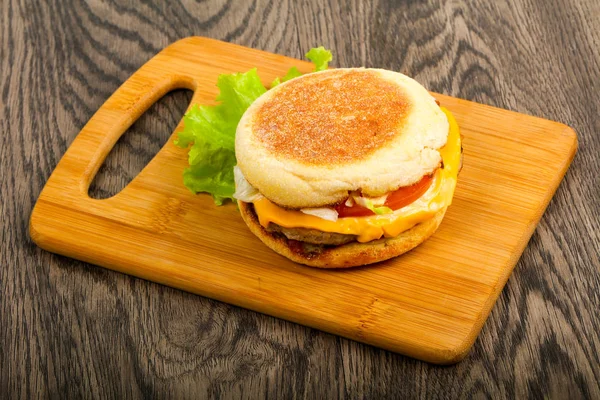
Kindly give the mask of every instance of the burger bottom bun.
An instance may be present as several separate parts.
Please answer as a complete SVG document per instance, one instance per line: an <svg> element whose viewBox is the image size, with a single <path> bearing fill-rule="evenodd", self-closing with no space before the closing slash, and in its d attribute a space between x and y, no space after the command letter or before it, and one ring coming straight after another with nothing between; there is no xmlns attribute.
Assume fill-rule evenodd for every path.
<svg viewBox="0 0 600 400"><path fill-rule="evenodd" d="M430 219L421 223L393 238L384 238L365 243L353 242L344 245L336 246L314 247L314 251L305 252L300 242L290 241L282 235L269 232L260 225L252 204L238 201L239 208L243 219L251 231L266 245L277 253L295 262L318 268L346 268L370 264L386 260L400 255L414 248L426 240L437 230L446 212L446 208L439 211Z"/></svg>

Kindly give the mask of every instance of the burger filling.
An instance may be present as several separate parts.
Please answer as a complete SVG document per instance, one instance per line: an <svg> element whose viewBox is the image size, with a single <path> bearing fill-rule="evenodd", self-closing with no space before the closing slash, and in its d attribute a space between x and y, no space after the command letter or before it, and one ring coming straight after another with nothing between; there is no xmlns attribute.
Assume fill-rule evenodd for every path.
<svg viewBox="0 0 600 400"><path fill-rule="evenodd" d="M446 145L439 150L442 157L442 164L431 175L427 175L414 185L403 187L384 196L373 198L365 197L359 192L350 192L347 200L335 206L300 210L290 210L280 207L263 196L245 180L239 169L235 169L236 181L236 198L242 201L252 203L259 222L267 231L284 235L288 240L320 245L342 245L354 241L367 242L385 237L394 237L429 219L451 203L456 183L458 173L461 167L461 140L457 125L452 115L446 109L442 108L451 124Z"/></svg>
<svg viewBox="0 0 600 400"><path fill-rule="evenodd" d="M268 232L283 234L287 239L319 245L331 245L336 246L346 244L356 240L357 236L355 235L330 232L324 232L316 229L302 228L286 228L274 223L270 223L266 228Z"/></svg>

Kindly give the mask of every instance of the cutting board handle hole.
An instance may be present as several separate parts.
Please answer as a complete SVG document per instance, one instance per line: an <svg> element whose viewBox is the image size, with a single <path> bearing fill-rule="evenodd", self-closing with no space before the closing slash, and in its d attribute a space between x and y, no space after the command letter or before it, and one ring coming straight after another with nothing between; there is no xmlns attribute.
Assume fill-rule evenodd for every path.
<svg viewBox="0 0 600 400"><path fill-rule="evenodd" d="M181 120L192 99L193 91L185 89L177 89L167 93L155 103L134 123L123 133L104 161L98 172L92 180L88 193L90 197L97 199L104 199L112 197L118 193L133 180L152 159L165 144Z"/></svg>

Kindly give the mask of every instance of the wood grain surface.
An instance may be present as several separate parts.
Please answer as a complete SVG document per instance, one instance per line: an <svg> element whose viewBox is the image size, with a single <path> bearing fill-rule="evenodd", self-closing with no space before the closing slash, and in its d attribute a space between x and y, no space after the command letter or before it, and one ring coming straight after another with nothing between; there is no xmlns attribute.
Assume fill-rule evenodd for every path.
<svg viewBox="0 0 600 400"><path fill-rule="evenodd" d="M512 398L517 397L600 398L600 295L600 177L600 110L598 98L600 71L600 3L594 0L554 2L552 6L542 0L395 2L276 2L79 2L55 1L39 2L7 0L0 3L0 224L0 394L9 398L161 398L165 397L258 398L386 398ZM28 219L35 201L49 175L77 133L110 94L148 59L168 44L189 35L203 35L298 58L318 43L334 50L336 66L377 66L411 74L431 90L566 123L577 130L580 144L574 163L546 212L468 358L454 367L437 367L311 329L47 253L34 245L27 236ZM189 92L171 94L143 116L119 142L94 182L94 196L109 197L134 177L164 143L190 100Z"/></svg>
<svg viewBox="0 0 600 400"><path fill-rule="evenodd" d="M460 128L465 160L452 204L434 236L409 253L375 266L338 271L301 267L263 246L245 225L234 203L216 207L211 196L192 194L182 183L182 172L188 165L187 149L175 147L176 133L128 186L110 199L93 199L88 194L90 183L114 145L132 122L168 91L182 87L194 88L193 104L213 103L218 92L215 84L220 74L257 68L265 85L294 66L305 72L312 71L312 63L208 38L192 36L169 45L140 68L101 107L79 133L51 175L32 210L29 233L36 244L49 251L333 333L433 363L452 364L465 358L574 156L577 142L574 130L563 124L439 94L434 97L452 113Z"/></svg>

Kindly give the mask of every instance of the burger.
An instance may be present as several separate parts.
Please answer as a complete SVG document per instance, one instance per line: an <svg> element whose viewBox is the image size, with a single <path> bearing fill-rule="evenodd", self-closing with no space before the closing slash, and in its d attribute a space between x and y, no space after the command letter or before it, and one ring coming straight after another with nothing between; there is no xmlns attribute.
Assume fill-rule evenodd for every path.
<svg viewBox="0 0 600 400"><path fill-rule="evenodd" d="M370 264L401 255L422 243L435 232L452 200L461 163L461 139L455 119L416 81L400 73L380 69L342 68L307 74L278 85L260 96L244 113L237 127L235 141L237 165L234 169L236 189L235 194L243 219L253 233L272 250L298 263L321 268L341 268Z"/></svg>

